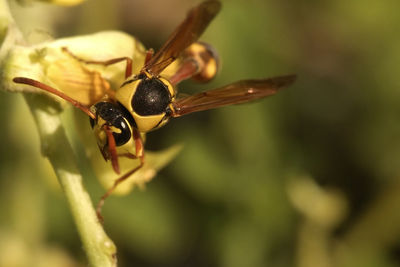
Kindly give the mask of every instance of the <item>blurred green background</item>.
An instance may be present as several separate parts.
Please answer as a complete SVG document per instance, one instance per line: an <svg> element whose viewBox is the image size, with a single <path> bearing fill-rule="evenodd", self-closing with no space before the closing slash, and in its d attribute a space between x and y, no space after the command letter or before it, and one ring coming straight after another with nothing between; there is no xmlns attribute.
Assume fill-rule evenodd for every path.
<svg viewBox="0 0 400 267"><path fill-rule="evenodd" d="M165 127L148 135L146 146L149 150L159 150L183 142L184 148L176 159L148 184L145 191L136 190L126 197L110 197L104 208L105 229L117 245L119 266L214 266L237 267L286 266L354 266L373 267L400 266L400 109L400 15L400 4L397 0L367 1L328 0L318 1L232 0L223 2L223 9L201 39L214 45L223 61L219 76L209 84L201 85L185 82L179 87L185 94L213 88L241 79L266 77L294 73L298 75L297 83L271 98L254 103L199 113L173 120ZM21 95L0 92L0 119L2 123L0 165L0 266L85 266L87 262L65 200L54 180L52 170L40 154L40 146L35 126ZM191 7L200 1L174 0L89 0L79 6L69 8L28 1L23 8L11 1L15 18L29 38L55 38L118 29L134 35L148 47L158 48ZM84 168L88 160L80 156L86 184L95 202L103 193L91 170ZM82 154L81 144L74 144L78 155Z"/></svg>

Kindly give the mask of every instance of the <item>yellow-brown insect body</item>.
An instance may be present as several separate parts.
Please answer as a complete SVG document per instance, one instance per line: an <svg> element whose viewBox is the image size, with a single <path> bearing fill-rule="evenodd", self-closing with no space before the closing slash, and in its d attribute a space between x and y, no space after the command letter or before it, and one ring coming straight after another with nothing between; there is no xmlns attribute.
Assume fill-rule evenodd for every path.
<svg viewBox="0 0 400 267"><path fill-rule="evenodd" d="M171 83L166 79L162 77L155 77L144 71L139 74L127 79L117 91L115 96L117 101L129 112L134 122L134 126L139 132L144 133L159 128L169 121L171 105L175 98L175 90Z"/></svg>
<svg viewBox="0 0 400 267"><path fill-rule="evenodd" d="M197 41L208 25L221 9L221 3L217 0L206 0L191 10L185 19L170 36L154 56L150 49L144 57L144 65L138 70L132 67L134 61L128 57L119 57L103 61L82 59L69 52L67 48L62 49L78 61L87 64L94 64L108 66L124 61L126 62L125 75L125 81L116 91L110 90L109 84L105 82L100 83L92 82L98 87L103 88L104 96L95 104L88 108L92 103L83 103L54 88L39 81L24 77L14 77L14 82L33 86L57 96L67 101L87 114L90 118L90 122L102 154L106 160L110 160L115 173L120 173L119 158L139 159L138 165L118 178L102 197L97 207L97 216L101 219L100 211L105 199L110 195L119 184L145 166L143 134L163 126L169 119L192 113L221 107L229 105L245 103L272 95L282 88L286 87L293 83L296 75L287 75L264 79L252 79L239 81L211 90L184 97L176 98L176 92L174 87L184 80L192 78L198 81L206 82L213 78L218 70L218 58L211 46ZM138 74L132 75L135 70ZM175 61L176 66L172 68Z"/></svg>

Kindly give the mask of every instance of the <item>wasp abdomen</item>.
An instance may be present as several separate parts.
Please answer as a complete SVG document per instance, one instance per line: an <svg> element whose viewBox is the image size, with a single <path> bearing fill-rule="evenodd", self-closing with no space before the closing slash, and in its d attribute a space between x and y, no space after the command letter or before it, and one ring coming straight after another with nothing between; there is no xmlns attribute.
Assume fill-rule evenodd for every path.
<svg viewBox="0 0 400 267"><path fill-rule="evenodd" d="M184 51L184 57L190 58L194 60L198 66L199 69L197 74L192 77L192 79L198 82L207 82L216 76L219 68L219 58L217 53L214 48L210 45L206 43L202 42L195 42Z"/></svg>

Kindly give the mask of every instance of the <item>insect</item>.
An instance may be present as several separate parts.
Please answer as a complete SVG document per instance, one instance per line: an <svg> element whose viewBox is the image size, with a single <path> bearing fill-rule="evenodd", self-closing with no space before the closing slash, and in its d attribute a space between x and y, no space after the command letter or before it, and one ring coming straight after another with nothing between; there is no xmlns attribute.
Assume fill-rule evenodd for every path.
<svg viewBox="0 0 400 267"><path fill-rule="evenodd" d="M208 0L193 8L188 14L185 19L170 36L158 52L154 54L152 50L147 51L145 62L139 73L132 74L132 60L128 57L117 58L104 61L88 61L77 57L66 48L62 49L78 60L86 64L100 64L105 66L126 61L125 80L113 95L107 95L100 101L90 106L86 106L75 99L52 87L35 80L24 77L16 77L12 80L16 83L34 86L64 99L87 114L101 152L105 160L110 160L115 173L120 174L118 158L123 157L139 160L139 165L116 179L113 185L101 198L96 209L98 217L102 221L101 210L105 200L121 182L125 180L142 167L145 161L144 143L141 134L157 129L166 124L170 119L194 112L247 102L275 94L278 90L293 83L296 75L289 75L257 80L243 80L215 89L184 97L177 97L176 85L183 80L190 78L200 81L207 81L214 77L217 71L218 63L217 55L209 45L197 41L208 25L221 9L221 3L217 0ZM168 78L164 77L162 72L173 62L179 58L180 65L174 75Z"/></svg>

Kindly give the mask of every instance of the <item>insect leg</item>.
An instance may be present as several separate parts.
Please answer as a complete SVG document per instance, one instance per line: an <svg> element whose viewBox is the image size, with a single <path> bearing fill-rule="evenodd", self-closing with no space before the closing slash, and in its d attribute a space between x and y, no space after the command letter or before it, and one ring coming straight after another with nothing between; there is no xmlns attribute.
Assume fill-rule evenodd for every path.
<svg viewBox="0 0 400 267"><path fill-rule="evenodd" d="M79 57L74 54L66 47L62 47L62 50L70 55L70 56L79 61L88 64L97 64L106 66L118 63L122 61L126 60L125 78L127 78L132 75L132 59L128 57L124 57L116 58L108 60L102 61L90 60L86 60Z"/></svg>
<svg viewBox="0 0 400 267"><path fill-rule="evenodd" d="M133 137L135 142L136 148L136 157L140 159L140 164L136 167L126 173L122 176L115 180L113 186L107 190L107 191L101 198L97 205L96 210L97 216L100 222L103 222L103 218L101 214L101 210L107 197L111 195L118 185L127 179L137 171L144 166L144 146L139 132L135 129L133 131Z"/></svg>
<svg viewBox="0 0 400 267"><path fill-rule="evenodd" d="M110 158L112 166L114 170L117 174L120 174L120 170L118 162L118 155L117 155L115 139L109 126L105 125L103 127L105 132L106 132L108 144L108 158Z"/></svg>

